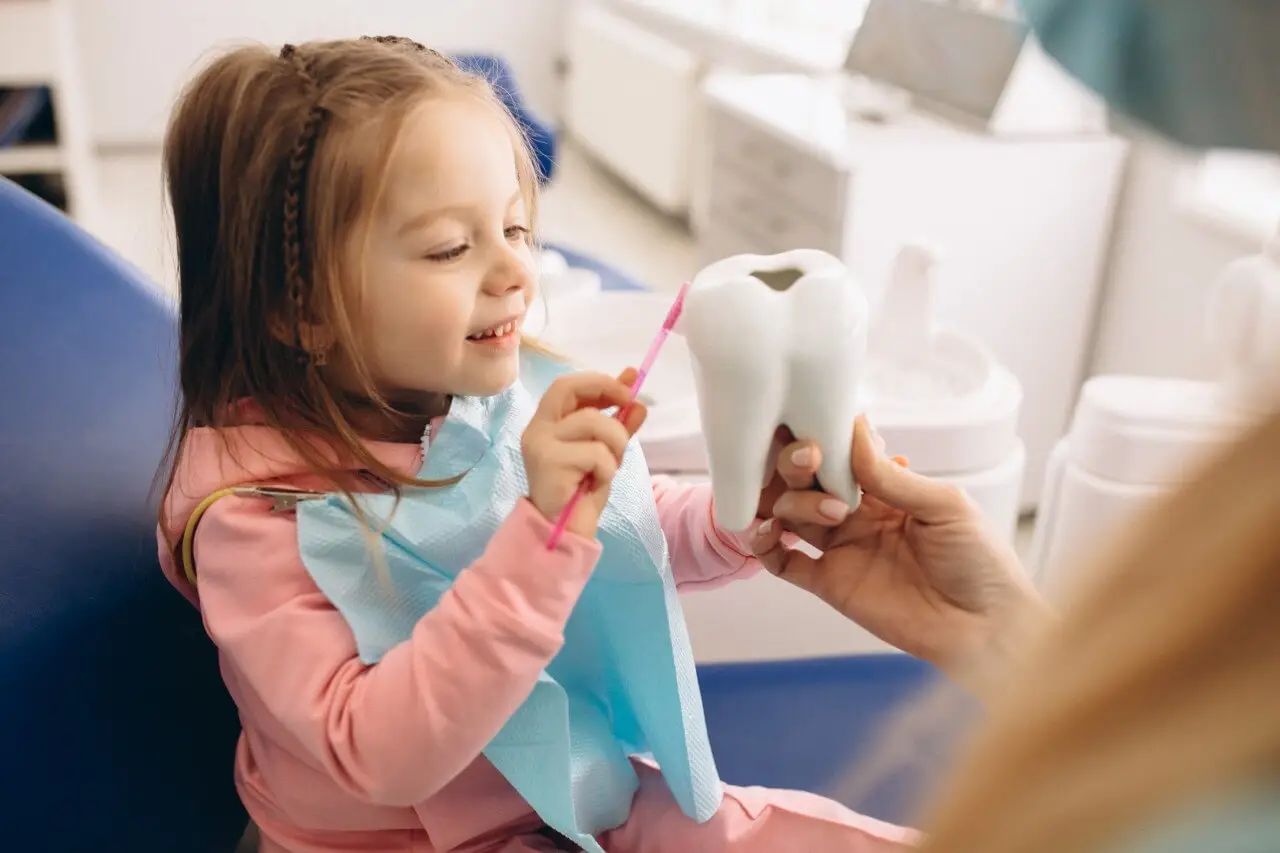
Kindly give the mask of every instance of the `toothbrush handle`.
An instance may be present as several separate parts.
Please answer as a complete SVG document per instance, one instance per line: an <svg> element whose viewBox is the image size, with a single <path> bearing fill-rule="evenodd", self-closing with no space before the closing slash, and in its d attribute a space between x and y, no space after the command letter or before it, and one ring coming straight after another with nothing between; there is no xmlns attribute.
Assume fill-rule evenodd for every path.
<svg viewBox="0 0 1280 853"><path fill-rule="evenodd" d="M562 539L567 527L568 522L578 503L594 484L594 479L592 475L587 475L583 479L578 488L563 508L547 540L547 551L554 550Z"/></svg>
<svg viewBox="0 0 1280 853"><path fill-rule="evenodd" d="M636 377L631 386L631 394L633 401L648 374L654 365L661 350L671 330L664 326L655 338L638 369Z"/></svg>

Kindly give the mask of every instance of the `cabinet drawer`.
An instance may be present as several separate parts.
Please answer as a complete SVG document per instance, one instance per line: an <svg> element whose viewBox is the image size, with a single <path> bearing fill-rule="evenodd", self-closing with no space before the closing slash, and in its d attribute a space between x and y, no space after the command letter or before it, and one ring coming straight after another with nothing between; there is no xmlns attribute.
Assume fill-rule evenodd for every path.
<svg viewBox="0 0 1280 853"><path fill-rule="evenodd" d="M846 172L757 129L727 112L714 110L710 120L714 157L717 163L726 162L751 175L757 183L767 184L821 221L839 222L843 218L846 180Z"/></svg>
<svg viewBox="0 0 1280 853"><path fill-rule="evenodd" d="M738 230L759 239L759 252L779 252L797 248L814 248L840 255L842 239L838 223L817 221L806 211L798 208L790 199L783 197L770 185L755 185L752 180L719 163L712 173L708 217L712 221L728 221Z"/></svg>
<svg viewBox="0 0 1280 853"><path fill-rule="evenodd" d="M57 78L56 52L59 47L55 38L55 12L53 3L42 0L0 0L0 86L50 85Z"/></svg>

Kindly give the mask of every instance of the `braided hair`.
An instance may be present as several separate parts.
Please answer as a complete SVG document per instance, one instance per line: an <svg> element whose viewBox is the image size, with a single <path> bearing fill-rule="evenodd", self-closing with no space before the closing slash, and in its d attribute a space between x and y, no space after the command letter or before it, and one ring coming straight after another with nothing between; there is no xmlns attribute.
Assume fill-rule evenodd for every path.
<svg viewBox="0 0 1280 853"><path fill-rule="evenodd" d="M301 360L308 365L317 366L324 363L324 351L314 352L303 338L302 325L308 319L306 257L302 241L302 224L305 220L305 192L309 165L327 116L321 97L321 87L306 51L293 44L285 43L279 53L279 59L290 64L294 75L303 87L305 98L311 105L303 120L289 155L286 184L283 199L283 253L285 277L292 309L294 342ZM382 35L378 36L362 36L359 40L419 53L430 60L456 70L457 65L441 53L418 42L401 36Z"/></svg>
<svg viewBox="0 0 1280 853"><path fill-rule="evenodd" d="M302 338L301 327L307 316L305 297L302 243L300 221L302 217L307 173L315 143L325 117L325 112L318 98L319 87L306 57L293 44L284 44L279 57L292 65L295 73L305 89L307 98L311 105L290 153L283 207L284 267L290 302L294 312L294 328L295 344L305 360L314 362Z"/></svg>

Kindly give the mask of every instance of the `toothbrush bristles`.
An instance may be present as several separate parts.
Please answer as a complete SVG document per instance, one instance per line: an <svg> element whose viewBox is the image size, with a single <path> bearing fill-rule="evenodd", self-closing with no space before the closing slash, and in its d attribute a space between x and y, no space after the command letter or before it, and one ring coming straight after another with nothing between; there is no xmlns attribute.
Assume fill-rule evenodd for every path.
<svg viewBox="0 0 1280 853"><path fill-rule="evenodd" d="M669 330L674 327L682 310L686 295L691 283L690 281L685 281L678 292L677 297L670 309L663 325L664 329Z"/></svg>

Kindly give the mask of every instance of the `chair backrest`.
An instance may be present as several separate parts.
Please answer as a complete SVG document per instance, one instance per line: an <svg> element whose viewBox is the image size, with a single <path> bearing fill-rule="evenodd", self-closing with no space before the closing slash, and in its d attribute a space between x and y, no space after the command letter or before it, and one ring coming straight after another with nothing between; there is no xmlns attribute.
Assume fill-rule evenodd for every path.
<svg viewBox="0 0 1280 853"><path fill-rule="evenodd" d="M198 614L166 581L157 565L152 480L164 452L175 399L174 307L132 270L53 208L0 178L0 815L0 846L13 850L225 853L233 849L246 821L232 783L232 762L239 725Z"/></svg>
<svg viewBox="0 0 1280 853"><path fill-rule="evenodd" d="M452 58L460 66L471 73L485 78L495 90L508 110L526 134L541 183L547 183L551 178L555 167L557 144L555 133L552 127L540 119L529 109L516 83L510 66L498 56L483 54L459 54Z"/></svg>

